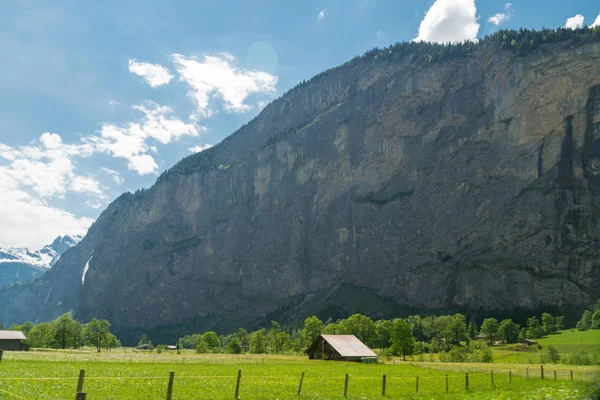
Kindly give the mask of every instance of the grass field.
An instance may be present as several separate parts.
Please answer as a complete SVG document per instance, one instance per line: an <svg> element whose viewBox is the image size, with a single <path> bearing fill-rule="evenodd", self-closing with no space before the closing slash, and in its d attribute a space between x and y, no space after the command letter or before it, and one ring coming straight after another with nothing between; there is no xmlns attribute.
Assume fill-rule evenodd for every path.
<svg viewBox="0 0 600 400"><path fill-rule="evenodd" d="M547 366L545 380L540 379L539 366L486 364L410 363L368 365L327 361L308 361L305 357L283 356L226 355L164 354L148 354L128 352L97 353L93 352L49 352L33 351L26 353L5 353L0 366L0 399L74 399L79 371L85 368L86 374L84 389L88 399L166 399L169 372L175 372L173 399L233 399L238 369L242 370L240 399L296 399L301 373L305 373L301 398L322 399L343 399L345 374L349 374L348 399L370 399L381 398L383 373L387 379L386 395L395 399L430 399L434 398L455 399L469 398L488 399L595 399L600 367ZM469 372L469 392L465 387L465 372ZM416 379L419 375L419 393L416 392ZM526 368L530 368L530 379L526 380ZM570 370L574 370L574 381L570 381ZM558 380L554 381L553 372L556 368ZM509 382L508 370L512 372L512 382ZM448 375L448 394L446 394L446 375ZM494 387L491 375L494 370Z"/></svg>
<svg viewBox="0 0 600 400"><path fill-rule="evenodd" d="M513 351L514 345L494 346L493 351L494 361L504 363L531 363L535 364L540 362L540 356L541 352L550 345L556 348L559 353L562 357L575 353L582 350L586 352L593 358L600 359L600 330L576 331L578 330L564 330L557 334L553 334L543 338L535 340L542 346L542 350L538 350L534 345L527 351Z"/></svg>

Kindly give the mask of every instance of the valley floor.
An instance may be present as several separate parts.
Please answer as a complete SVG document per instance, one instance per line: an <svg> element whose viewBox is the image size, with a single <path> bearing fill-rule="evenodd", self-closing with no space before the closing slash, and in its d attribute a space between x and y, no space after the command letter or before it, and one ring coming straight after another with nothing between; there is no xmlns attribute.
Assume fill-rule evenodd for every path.
<svg viewBox="0 0 600 400"><path fill-rule="evenodd" d="M174 372L173 399L234 399L238 370L242 371L239 394L241 399L296 399L302 372L304 376L300 398L313 399L343 399L346 373L348 377L347 399L369 399L382 398L382 375L386 374L386 396L396 399L430 399L434 398L455 399L470 398L487 399L595 399L600 392L600 367L594 366L544 365L545 379L540 379L541 365L513 364L480 364L396 362L385 364L366 364L328 361L310 361L300 356L225 355L197 355L190 351L180 355L169 353L162 354L135 352L131 349L98 353L92 351L52 351L6 352L0 365L0 399L74 399L79 371L85 369L84 391L89 399L165 399L170 372ZM466 388L466 373L469 374L469 389ZM417 394L417 375L420 384ZM448 393L446 393L446 375L448 384ZM573 371L573 381L569 371Z"/></svg>

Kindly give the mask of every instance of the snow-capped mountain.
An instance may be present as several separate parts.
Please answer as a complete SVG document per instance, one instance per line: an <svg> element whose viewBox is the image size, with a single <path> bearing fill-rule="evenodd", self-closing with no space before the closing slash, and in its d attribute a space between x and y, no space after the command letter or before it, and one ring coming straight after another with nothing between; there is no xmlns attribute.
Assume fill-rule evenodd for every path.
<svg viewBox="0 0 600 400"><path fill-rule="evenodd" d="M19 281L24 281L39 276L54 265L65 251L74 246L82 239L82 236L65 235L57 237L52 244L46 246L40 250L32 251L26 248L16 248L6 249L0 248L0 287L6 285Z"/></svg>

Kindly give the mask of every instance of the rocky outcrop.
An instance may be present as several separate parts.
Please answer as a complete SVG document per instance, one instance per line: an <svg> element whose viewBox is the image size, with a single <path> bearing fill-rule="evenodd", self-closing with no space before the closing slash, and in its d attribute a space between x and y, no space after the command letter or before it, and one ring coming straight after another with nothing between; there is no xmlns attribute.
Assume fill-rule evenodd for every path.
<svg viewBox="0 0 600 400"><path fill-rule="evenodd" d="M185 159L161 176L151 189L121 196L99 218L82 242L60 260L50 273L29 284L12 287L0 293L0 318L5 324L28 319L48 319L72 308L82 320L94 316L110 319L119 332L152 331L176 336L184 332L258 325L270 317L294 318L309 313L365 312L376 315L397 313L402 307L501 310L582 307L600 294L599 199L600 177L600 43L547 45L525 58L493 46L482 46L470 57L419 68L408 56L393 58L363 57L314 79L271 103L256 119L213 148ZM84 284L81 278L88 264Z"/></svg>

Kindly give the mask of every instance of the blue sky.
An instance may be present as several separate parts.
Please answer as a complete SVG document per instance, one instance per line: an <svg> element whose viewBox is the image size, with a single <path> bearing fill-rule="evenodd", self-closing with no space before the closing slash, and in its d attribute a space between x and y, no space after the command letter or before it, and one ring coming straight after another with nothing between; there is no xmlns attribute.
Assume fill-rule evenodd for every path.
<svg viewBox="0 0 600 400"><path fill-rule="evenodd" d="M18 0L0 2L0 194L0 247L41 247L61 233L82 233L111 200L123 192L151 186L158 174L192 152L217 143L260 112L261 108L297 83L375 47L416 39L434 41L474 40L501 28L536 28L599 23L600 4L595 0L513 0L509 2L492 0L326 0L298 2L249 0L149 1L85 1Z"/></svg>

